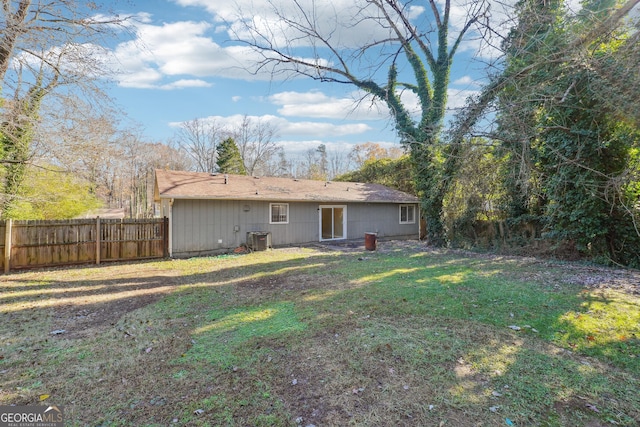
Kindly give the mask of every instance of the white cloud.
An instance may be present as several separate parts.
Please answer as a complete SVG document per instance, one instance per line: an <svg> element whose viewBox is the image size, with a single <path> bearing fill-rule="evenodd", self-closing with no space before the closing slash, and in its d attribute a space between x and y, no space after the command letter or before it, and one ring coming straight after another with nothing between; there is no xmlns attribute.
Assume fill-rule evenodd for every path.
<svg viewBox="0 0 640 427"><path fill-rule="evenodd" d="M159 88L169 90L173 89L194 88L202 88L211 87L212 84L203 80L195 79L181 79L174 82L164 85Z"/></svg>
<svg viewBox="0 0 640 427"><path fill-rule="evenodd" d="M153 24L153 16L147 13L139 13L130 26L136 39L117 45L114 54L123 73L120 79L121 85L129 87L179 87L166 80L176 77L222 77L232 79L259 80L288 79L300 76L292 72L274 75L271 68L257 69L264 57L245 45L231 43L222 45L217 40L241 38L249 40L257 34L247 32L244 24L248 23L264 34L269 34L272 42L296 56L311 62L317 61L324 65L330 65L333 59L322 46L297 31L294 25L285 25L274 7L284 16L293 21L303 22L304 17L296 5L311 10L319 32L327 35L333 45L345 51L384 39L390 37L389 28L378 24L369 2L362 0L335 0L331 2L268 0L239 0L232 2L201 0L173 0L178 6L204 9L210 16L202 16L200 21L182 21ZM452 35L464 24L470 3L459 0L451 9ZM407 14L416 24L426 28L430 27L431 12L424 7L407 5ZM361 104L353 113L356 117L379 116L380 112L370 112ZM372 58L360 57L362 67L371 66L384 56L376 55ZM311 116L328 117L329 111L322 112L322 106L318 106L308 112ZM479 49L479 42L471 40L461 50ZM282 114L291 115L295 113L289 108L295 104L282 104ZM342 100L339 115L350 109L349 101ZM338 106L334 101L328 104Z"/></svg>
<svg viewBox="0 0 640 427"><path fill-rule="evenodd" d="M278 45L285 46L281 43L295 41L296 46L311 46L310 41L292 25L283 25L283 17L294 22L304 22L312 15L317 30L323 34L331 34L331 41L337 45L348 47L360 46L375 39L385 39L391 34L389 29L377 24L375 17L377 13L371 12L371 6L365 0L333 0L329 2L317 2L313 0L299 0L295 2L284 0L238 0L230 2L205 0L172 0L178 5L204 8L213 18L215 22L229 23L230 35L251 36L245 32L243 23L250 23L263 34L269 34ZM425 9L420 7L410 7L410 16L418 16Z"/></svg>
<svg viewBox="0 0 640 427"><path fill-rule="evenodd" d="M473 86L477 87L482 85L478 80L468 75L467 75L457 79L453 82L454 85L461 86Z"/></svg>
<svg viewBox="0 0 640 427"><path fill-rule="evenodd" d="M412 91L408 90L402 90L400 93L400 98L405 108L408 112L414 116L418 116L421 114L422 110L419 99L417 94Z"/></svg>
<svg viewBox="0 0 640 427"><path fill-rule="evenodd" d="M293 91L281 92L271 96L267 99L274 104L280 106L278 113L286 117L304 117L339 120L350 119L356 120L387 121L390 127L392 122L388 108L380 101L373 101L370 97L357 105L354 100L362 93L355 92L349 97L339 98L331 97L317 90L306 92L297 92ZM478 94L478 90L464 89L448 89L448 96L447 109L451 110L460 108L465 105L466 99L470 96ZM416 118L420 116L421 110L419 99L414 92L406 90L400 93L400 97L407 110ZM309 125L307 121L303 123L311 129L316 129L318 125ZM286 128L293 130L298 126L292 125ZM360 126L356 129L365 129Z"/></svg>
<svg viewBox="0 0 640 427"><path fill-rule="evenodd" d="M372 102L371 98L363 100L365 94L360 92L354 92L349 96L341 98L331 97L319 91L300 92L292 91L278 93L269 97L270 102L279 106L278 113L287 117L307 117L331 119L372 120L381 120L389 117L387 108L379 102Z"/></svg>
<svg viewBox="0 0 640 427"><path fill-rule="evenodd" d="M373 129L369 125L361 123L338 124L326 122L302 121L290 121L284 118L271 115L265 115L261 116L246 116L254 123L261 122L272 126L277 129L277 133L280 137L303 136L307 138L331 138L343 136L363 134ZM210 116L202 118L202 120L211 122L217 126L231 130L239 128L245 117L244 115L237 114L229 116ZM181 126L181 122L173 122L168 125L173 127L177 127Z"/></svg>
<svg viewBox="0 0 640 427"><path fill-rule="evenodd" d="M476 95L480 93L479 91L471 90L448 89L448 95L447 110L453 110L461 108L465 106L468 97Z"/></svg>
<svg viewBox="0 0 640 427"><path fill-rule="evenodd" d="M331 136L332 137L361 134L373 129L368 125L359 123L351 124L338 124L322 122L287 122L288 123L282 125L280 132L282 135L321 136Z"/></svg>
<svg viewBox="0 0 640 427"><path fill-rule="evenodd" d="M176 82L166 82L166 80L179 76L243 78L249 80L259 79L267 80L269 76L254 76L248 70L254 67L258 59L249 48L240 46L222 47L207 35L212 26L204 22L183 21L158 25L140 23L135 26L135 39L119 44L112 52L113 68L119 70L118 79L120 86L144 88L179 88L184 86L180 80ZM188 78L181 80L192 81Z"/></svg>
<svg viewBox="0 0 640 427"><path fill-rule="evenodd" d="M158 82L162 80L162 74L153 68L142 66L136 70L132 70L125 73L121 72L118 77L120 86L130 88L153 88L158 86Z"/></svg>

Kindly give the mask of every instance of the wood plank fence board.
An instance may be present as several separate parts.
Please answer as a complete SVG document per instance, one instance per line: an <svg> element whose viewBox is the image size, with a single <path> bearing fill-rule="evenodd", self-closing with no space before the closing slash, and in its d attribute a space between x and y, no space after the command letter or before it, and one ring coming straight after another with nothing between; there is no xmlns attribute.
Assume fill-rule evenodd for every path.
<svg viewBox="0 0 640 427"><path fill-rule="evenodd" d="M10 240L10 253L6 254L4 239L0 243L0 254L5 254L5 257L0 257L0 271L5 271L6 255L9 255L11 269L16 269L78 264L107 261L119 261L168 257L168 219L97 219L89 219L58 221L12 221ZM0 221L0 238L7 237L6 221Z"/></svg>

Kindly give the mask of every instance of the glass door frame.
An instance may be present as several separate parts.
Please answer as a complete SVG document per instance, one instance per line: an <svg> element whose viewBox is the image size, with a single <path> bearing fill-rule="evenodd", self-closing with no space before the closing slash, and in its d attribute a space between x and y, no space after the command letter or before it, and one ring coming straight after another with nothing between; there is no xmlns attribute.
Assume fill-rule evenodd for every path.
<svg viewBox="0 0 640 427"><path fill-rule="evenodd" d="M347 205L319 205L319 241L345 240L347 237ZM326 210L330 209L331 211L332 226L331 230L333 238L323 238L323 210L327 209ZM335 224L334 222L335 216L334 212L336 208L340 208L343 212L342 219L342 237L335 238Z"/></svg>

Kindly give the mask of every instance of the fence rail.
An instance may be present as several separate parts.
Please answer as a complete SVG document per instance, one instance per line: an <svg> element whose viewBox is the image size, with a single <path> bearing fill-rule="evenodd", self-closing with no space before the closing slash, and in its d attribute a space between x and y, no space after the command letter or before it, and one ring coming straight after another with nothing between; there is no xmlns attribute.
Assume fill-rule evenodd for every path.
<svg viewBox="0 0 640 427"><path fill-rule="evenodd" d="M120 261L141 259L162 258L168 256L168 219L107 219L96 218L90 219L47 221L0 221L0 245L0 253L5 255L0 260L0 271L7 273L11 270L30 268L93 263L99 264L106 261Z"/></svg>

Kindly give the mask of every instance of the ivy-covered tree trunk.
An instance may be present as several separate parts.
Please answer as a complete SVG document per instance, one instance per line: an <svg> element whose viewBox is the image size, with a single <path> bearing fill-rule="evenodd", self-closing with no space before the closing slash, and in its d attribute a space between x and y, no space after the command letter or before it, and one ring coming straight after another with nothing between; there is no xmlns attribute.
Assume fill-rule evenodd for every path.
<svg viewBox="0 0 640 427"><path fill-rule="evenodd" d="M414 89L421 102L422 112L419 123L414 122L395 92L387 91L385 100L394 114L398 131L404 144L408 146L413 164L416 189L422 205L422 213L427 225L426 235L429 243L436 246L447 245L447 234L444 225L444 199L450 188L457 165L456 153L459 141L450 141L440 137L446 110L447 96L452 60L457 44L450 51L448 43L448 16L439 28L439 40L437 57L427 56L427 60L422 62L415 51L409 47L405 47L405 52L414 72L417 84ZM399 84L396 80L396 69L392 67L389 74L388 88L394 88Z"/></svg>
<svg viewBox="0 0 640 427"><path fill-rule="evenodd" d="M2 193L3 194L1 219L5 219L12 218L11 214L19 196L21 186L24 180L26 171L26 166L30 156L30 138L28 130L24 136L22 132L10 134L3 129L0 137L2 141L4 156L4 175L2 185Z"/></svg>
<svg viewBox="0 0 640 427"><path fill-rule="evenodd" d="M451 188L459 163L458 151L460 146L456 143L450 142L446 144L422 144L413 146L411 152L416 188L421 200L422 210L422 215L425 219L427 228L426 233L429 245L442 246L448 243L447 231L444 225L444 201Z"/></svg>
<svg viewBox="0 0 640 427"><path fill-rule="evenodd" d="M435 245L443 245L445 241L444 227L442 219L442 201L439 197L440 191L438 187L438 171L434 164L432 152L433 148L426 145L415 145L410 151L413 167L415 184L417 192L421 200L422 212L422 217L425 219L427 228L426 233L429 243Z"/></svg>
<svg viewBox="0 0 640 427"><path fill-rule="evenodd" d="M48 89L42 86L42 73L23 99L13 100L5 122L0 128L0 141L2 145L4 172L2 187L3 198L1 218L6 219L11 218L11 213L18 199L21 186L25 177L27 163L31 155L31 145L34 135L35 123L38 117L41 102ZM51 84L56 84L54 79Z"/></svg>
<svg viewBox="0 0 640 427"><path fill-rule="evenodd" d="M9 158L5 158L5 162L10 162L5 165L4 170L4 181L2 186L3 198L1 210L2 210L1 219L8 219L12 217L13 208L18 198L20 188L25 176L26 168L26 161L29 159L20 153L14 153Z"/></svg>

